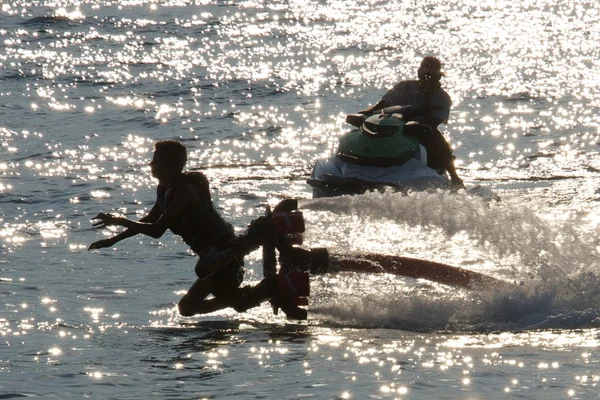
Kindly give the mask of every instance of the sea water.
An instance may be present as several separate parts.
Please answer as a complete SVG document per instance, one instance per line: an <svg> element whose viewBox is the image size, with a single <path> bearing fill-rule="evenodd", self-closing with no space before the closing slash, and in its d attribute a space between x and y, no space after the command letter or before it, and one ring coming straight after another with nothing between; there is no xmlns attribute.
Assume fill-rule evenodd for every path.
<svg viewBox="0 0 600 400"><path fill-rule="evenodd" d="M203 399L497 399L504 398L587 399L600 398L600 285L598 264L600 209L600 73L600 5L594 1L336 1L94 0L21 1L2 1L0 15L0 398ZM114 233L91 228L91 218L102 210L140 219L153 205L155 184L148 166L156 139L179 139L190 151L189 167L207 174L216 206L238 232L282 198L312 198L306 181L314 161L331 153L340 135L347 131L343 116L375 103L396 81L414 78L422 56L439 56L446 74L442 81L453 100L450 122L442 128L455 149L457 169L468 187L481 186L501 198L492 202L464 193L377 193L304 202L305 247L325 247L336 254L382 253L432 260L480 272L509 282L512 286L472 292L390 275L330 274L313 277L308 322L295 322L273 314L268 303L240 315L229 309L206 316L179 317L175 304L194 281L194 255L170 233L159 239L135 237L107 249L87 251L89 244ZM247 256L245 281L253 284L262 278L261 257L258 251Z"/></svg>

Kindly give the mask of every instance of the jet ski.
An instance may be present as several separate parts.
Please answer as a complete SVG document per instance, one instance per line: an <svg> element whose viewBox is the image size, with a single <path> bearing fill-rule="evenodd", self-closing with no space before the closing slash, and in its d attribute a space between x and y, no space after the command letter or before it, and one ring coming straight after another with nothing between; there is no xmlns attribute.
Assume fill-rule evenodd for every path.
<svg viewBox="0 0 600 400"><path fill-rule="evenodd" d="M359 194L372 190L391 188L401 191L425 190L438 188L447 189L452 188L452 184L445 170L435 170L427 166L427 152L424 146L420 143L419 138L430 134L432 128L413 120L419 115L431 110L430 108L411 106L393 106L378 111L371 115L349 114L345 121L357 128L341 136L336 152L328 158L317 160L307 183L313 187L313 197L324 197L348 194Z"/></svg>

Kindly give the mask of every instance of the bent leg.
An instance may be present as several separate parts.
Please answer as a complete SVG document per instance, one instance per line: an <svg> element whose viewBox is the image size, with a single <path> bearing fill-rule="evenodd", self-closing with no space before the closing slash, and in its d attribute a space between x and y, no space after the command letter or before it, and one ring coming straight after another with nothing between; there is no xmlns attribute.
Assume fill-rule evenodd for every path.
<svg viewBox="0 0 600 400"><path fill-rule="evenodd" d="M263 302L270 299L276 292L276 281L272 278L266 278L254 286L246 286L229 291L226 296L226 300L227 304L239 312L244 312L251 308L257 307Z"/></svg>
<svg viewBox="0 0 600 400"><path fill-rule="evenodd" d="M187 317L199 314L204 314L216 311L228 307L226 303L220 299L216 298L206 299L214 285L211 279L197 279L196 281L184 296L180 300L178 304L178 308L181 315Z"/></svg>

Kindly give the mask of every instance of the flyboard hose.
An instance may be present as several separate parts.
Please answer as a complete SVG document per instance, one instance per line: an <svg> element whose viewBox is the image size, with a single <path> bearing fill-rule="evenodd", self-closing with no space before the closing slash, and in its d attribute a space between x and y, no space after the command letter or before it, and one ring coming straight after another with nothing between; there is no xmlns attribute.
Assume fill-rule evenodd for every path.
<svg viewBox="0 0 600 400"><path fill-rule="evenodd" d="M469 289L480 289L493 286L507 286L506 282L486 275L441 263L399 256L372 254L339 255L331 254L324 248L307 250L297 246L301 241L301 235L305 229L302 212L297 210L298 206L297 200L284 200L277 205L273 211L268 208L265 216L253 221L246 232L237 239L230 248L207 256L197 264L196 273L200 278L208 278L220 271L236 258L241 258L262 246L264 279L257 286L240 288L237 295L232 296L231 306L241 312L258 305L267 299L271 302L275 315L280 308L288 318L303 320L307 319L307 310L299 306L308 306L309 286L309 274L335 273L343 271L373 273L386 273L420 279L425 279L442 284ZM276 249L279 253L279 269L277 269Z"/></svg>

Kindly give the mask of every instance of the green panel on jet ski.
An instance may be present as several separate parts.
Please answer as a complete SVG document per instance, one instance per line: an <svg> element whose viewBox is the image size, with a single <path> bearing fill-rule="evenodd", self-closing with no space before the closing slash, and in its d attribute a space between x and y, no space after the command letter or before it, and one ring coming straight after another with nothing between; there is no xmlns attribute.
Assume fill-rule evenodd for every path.
<svg viewBox="0 0 600 400"><path fill-rule="evenodd" d="M384 162L391 165L401 165L411 158L418 146L417 140L411 137L405 136L399 132L405 127L400 126L397 132L391 136L379 137L369 137L361 133L360 130L354 130L341 137L337 155L366 163L377 160Z"/></svg>

